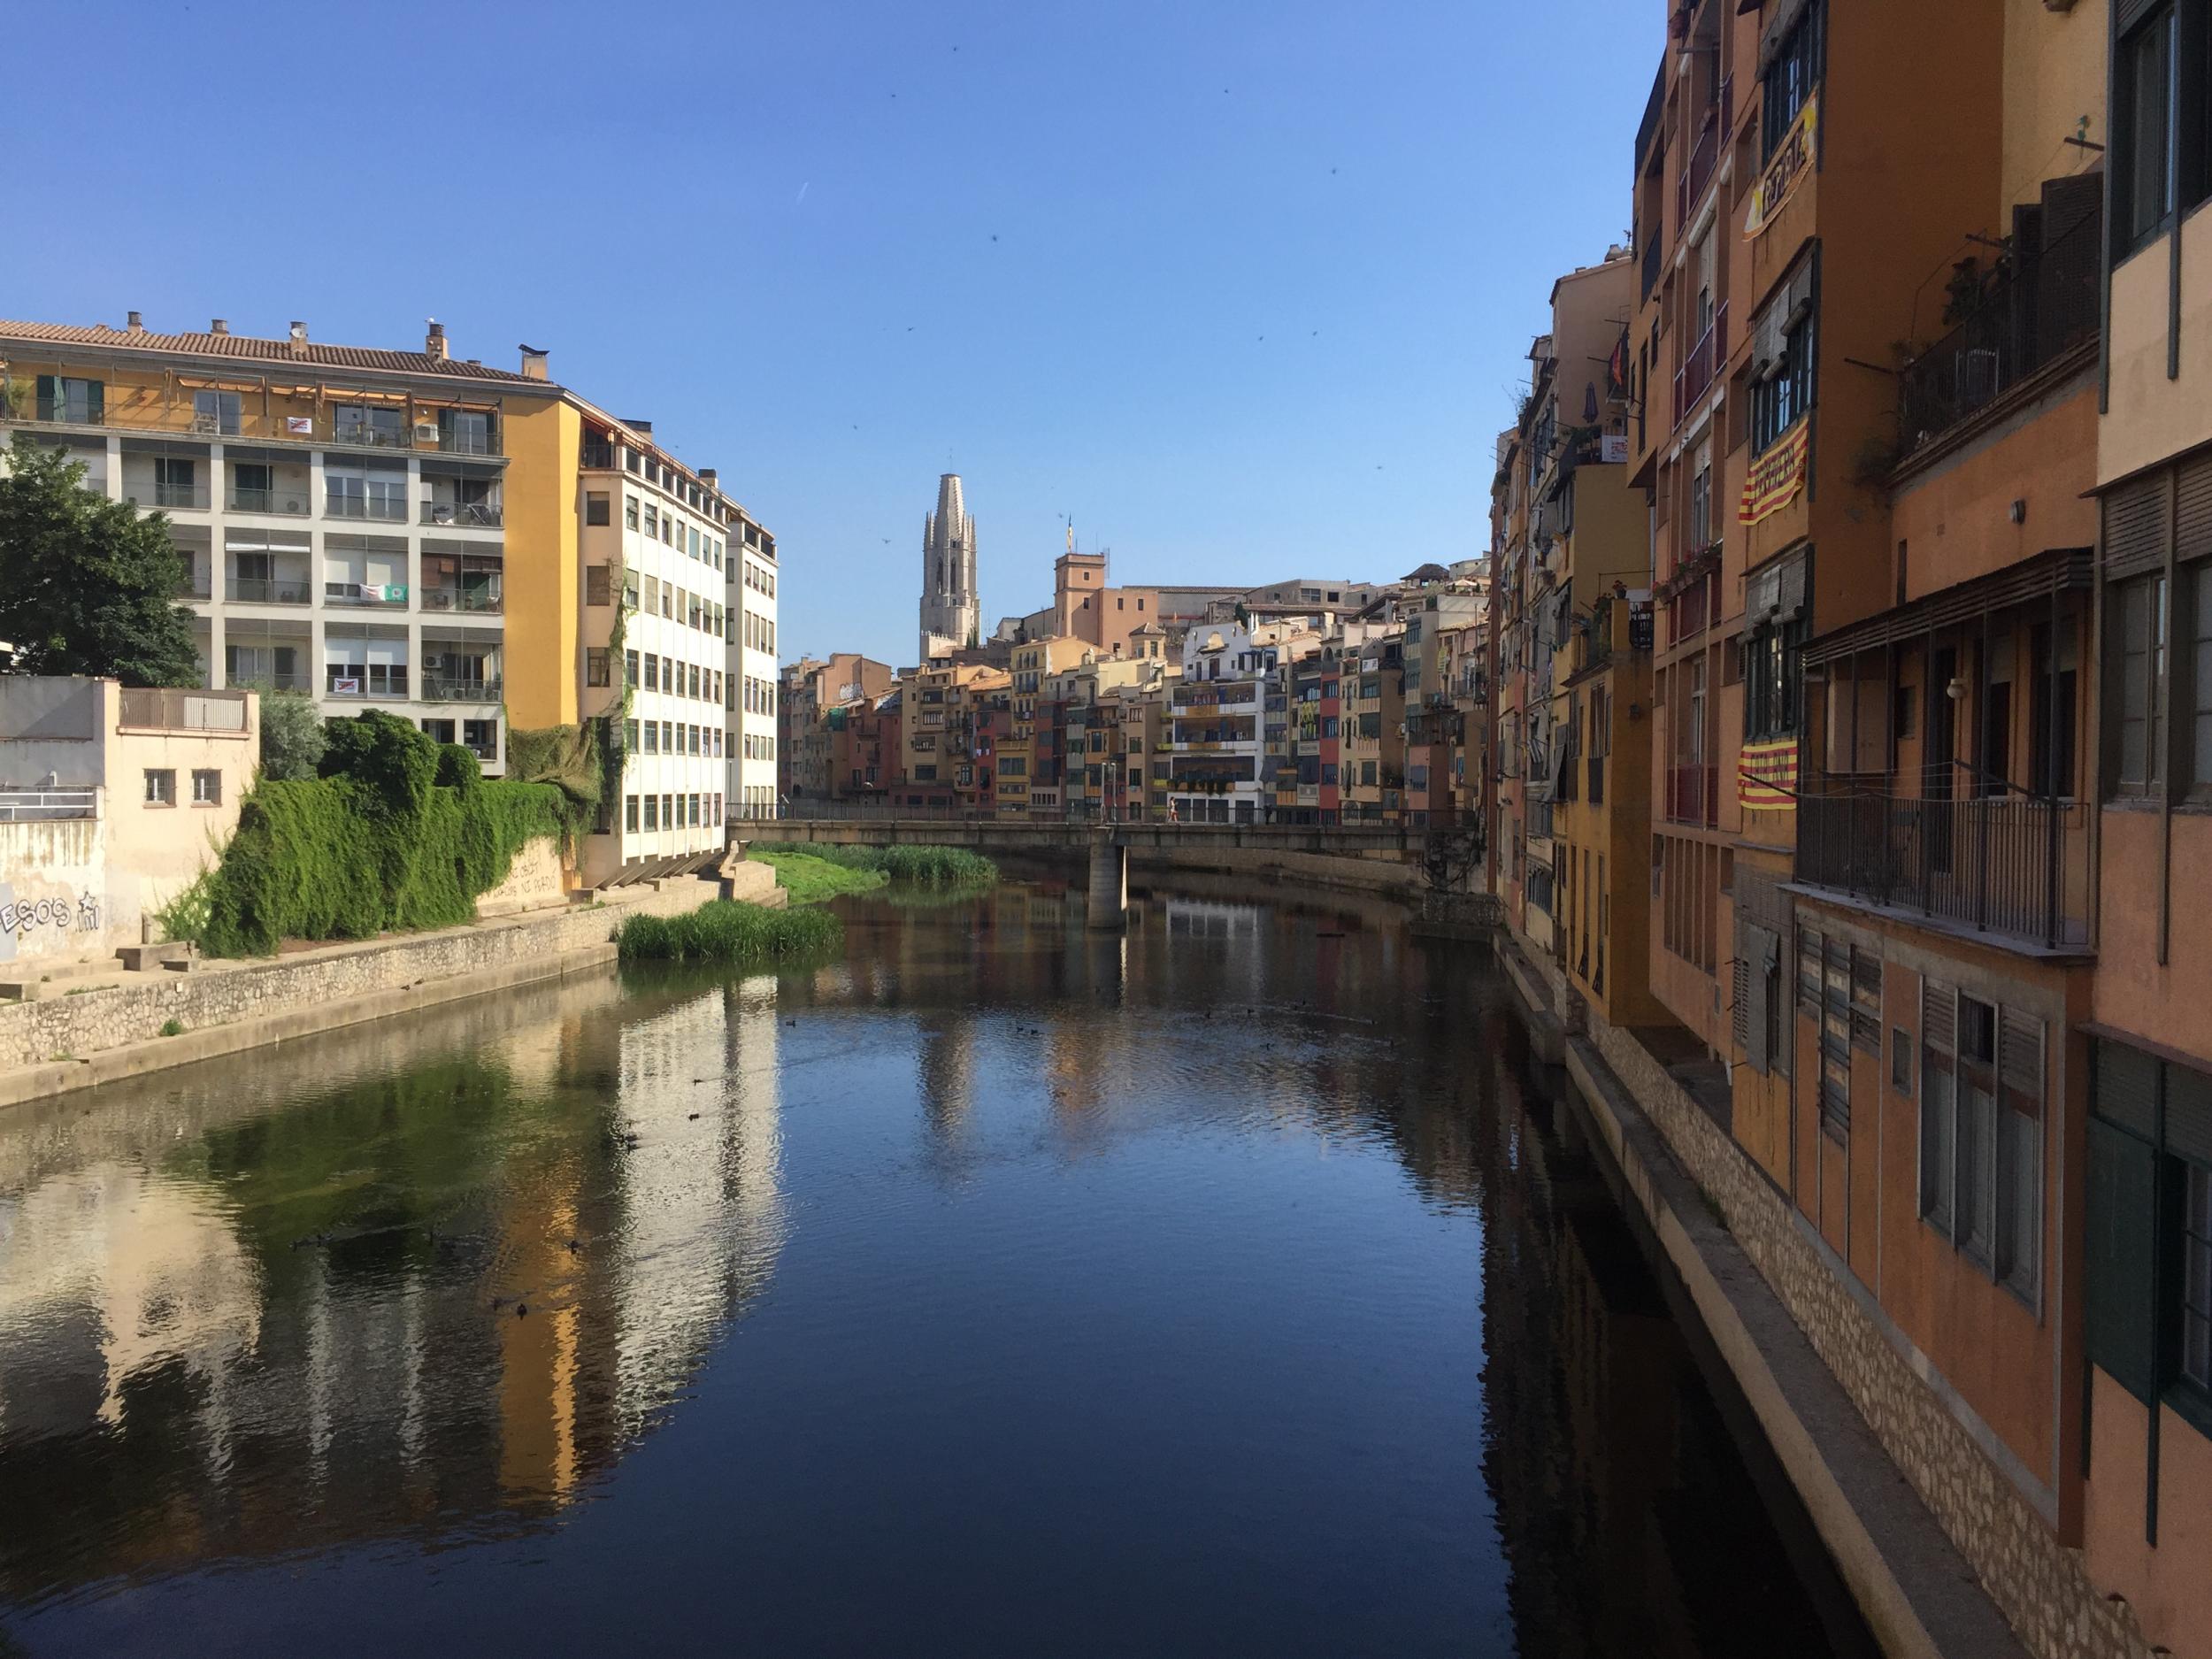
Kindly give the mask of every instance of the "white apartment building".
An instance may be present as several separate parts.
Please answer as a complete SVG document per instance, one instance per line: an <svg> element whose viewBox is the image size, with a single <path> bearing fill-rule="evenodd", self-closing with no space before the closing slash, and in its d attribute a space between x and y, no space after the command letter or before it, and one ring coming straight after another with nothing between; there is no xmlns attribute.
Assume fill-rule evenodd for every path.
<svg viewBox="0 0 2212 1659"><path fill-rule="evenodd" d="M773 758L749 759L743 748L764 726L772 733L772 714L743 718L736 678L745 672L744 611L735 604L738 572L773 542L718 488L715 472L684 469L654 444L643 422L599 424L595 411L586 424L580 459L585 675L580 713L619 719L622 755L618 798L609 803L604 831L587 842L585 879L597 884L624 871L695 861L725 847L733 791L773 786Z"/></svg>
<svg viewBox="0 0 2212 1659"><path fill-rule="evenodd" d="M506 417L556 397L540 358L520 373L451 359L442 329L433 324L421 352L314 345L299 322L284 340L234 335L219 319L204 333L155 334L133 313L126 328L0 322L0 439L24 426L86 465L88 488L165 513L190 572L180 598L192 609L208 687L251 687L311 691L326 716L380 707L473 750L491 774L503 770Z"/></svg>
<svg viewBox="0 0 2212 1659"><path fill-rule="evenodd" d="M780 677L777 657L778 568L775 539L748 519L734 532L727 577L727 596L732 625L727 648L731 679L728 796L732 817L773 817L778 810L778 703Z"/></svg>

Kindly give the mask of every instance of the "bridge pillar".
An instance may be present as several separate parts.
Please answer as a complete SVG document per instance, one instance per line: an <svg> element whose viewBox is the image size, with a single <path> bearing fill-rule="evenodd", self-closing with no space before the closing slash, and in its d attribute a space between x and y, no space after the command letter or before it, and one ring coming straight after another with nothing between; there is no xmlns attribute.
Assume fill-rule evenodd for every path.
<svg viewBox="0 0 2212 1659"><path fill-rule="evenodd" d="M1126 849L1103 835L1094 839L1090 849L1087 916L1088 929L1119 931L1125 928L1127 895L1126 872Z"/></svg>

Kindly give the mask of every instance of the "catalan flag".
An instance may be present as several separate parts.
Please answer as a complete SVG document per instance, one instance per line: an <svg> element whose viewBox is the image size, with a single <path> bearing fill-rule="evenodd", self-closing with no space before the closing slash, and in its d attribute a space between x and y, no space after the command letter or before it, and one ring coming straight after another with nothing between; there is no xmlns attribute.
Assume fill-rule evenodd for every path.
<svg viewBox="0 0 2212 1659"><path fill-rule="evenodd" d="M1798 739L1792 737L1746 744L1741 750L1739 771L1739 803L1747 810L1794 810L1798 772Z"/></svg>
<svg viewBox="0 0 2212 1659"><path fill-rule="evenodd" d="M1755 525L1788 505L1804 486L1809 444L1809 418L1802 418L1750 465L1737 515L1741 525Z"/></svg>

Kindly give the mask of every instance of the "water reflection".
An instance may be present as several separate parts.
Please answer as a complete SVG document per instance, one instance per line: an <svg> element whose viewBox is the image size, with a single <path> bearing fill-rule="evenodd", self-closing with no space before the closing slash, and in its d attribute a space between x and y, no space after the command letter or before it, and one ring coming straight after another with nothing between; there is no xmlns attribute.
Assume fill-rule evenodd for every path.
<svg viewBox="0 0 2212 1659"><path fill-rule="evenodd" d="M933 905L852 901L843 960L786 979L599 973L0 1117L0 1492L36 1525L0 1528L0 1585L33 1651L159 1652L175 1618L219 1618L239 1651L691 1647L741 1637L770 1651L1818 1654L1836 1650L1575 1127L1528 1071L1485 959L1409 936L1394 908L1349 899L1280 902L1194 878L1138 897L1127 934L1086 933L1079 893L1039 879Z"/></svg>
<svg viewBox="0 0 2212 1659"><path fill-rule="evenodd" d="M495 1535L557 1515L669 1406L723 1323L769 1279L781 1237L774 981L666 987L629 997L605 974L317 1040L310 1048L177 1071L161 1083L52 1102L0 1121L0 1483L37 1525L0 1528L0 1586L30 1603L101 1580L403 1532L442 1537Z"/></svg>

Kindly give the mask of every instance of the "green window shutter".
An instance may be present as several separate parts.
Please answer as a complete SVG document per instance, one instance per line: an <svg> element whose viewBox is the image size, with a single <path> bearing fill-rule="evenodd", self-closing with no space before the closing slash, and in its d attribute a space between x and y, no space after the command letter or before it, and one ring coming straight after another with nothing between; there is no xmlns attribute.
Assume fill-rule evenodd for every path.
<svg viewBox="0 0 2212 1659"><path fill-rule="evenodd" d="M2156 1268L2154 1228L2157 1202L2156 1156L2152 1146L2093 1116L2088 1124L2086 1263L2087 1275L2085 1310L2088 1350L2092 1361L2147 1404L2157 1398Z"/></svg>
<svg viewBox="0 0 2212 1659"><path fill-rule="evenodd" d="M36 375L35 391L37 418L42 420L55 419L58 417L59 388L57 377L50 374Z"/></svg>
<svg viewBox="0 0 2212 1659"><path fill-rule="evenodd" d="M94 380L88 382L88 424L98 425L104 422L104 382Z"/></svg>

